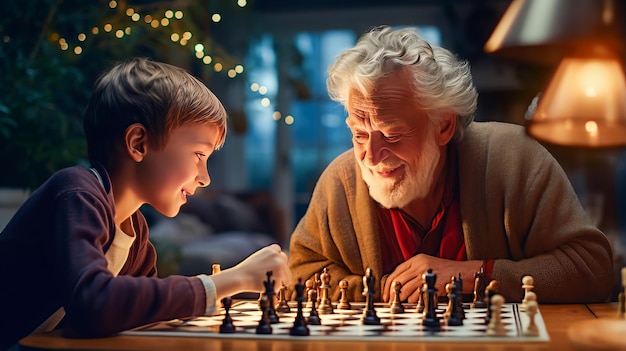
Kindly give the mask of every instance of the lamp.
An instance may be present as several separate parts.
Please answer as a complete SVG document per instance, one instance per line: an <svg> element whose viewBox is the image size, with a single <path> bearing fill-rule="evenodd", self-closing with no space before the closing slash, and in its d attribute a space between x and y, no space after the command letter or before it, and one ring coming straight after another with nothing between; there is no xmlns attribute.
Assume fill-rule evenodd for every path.
<svg viewBox="0 0 626 351"><path fill-rule="evenodd" d="M618 54L621 44L617 35L614 4L612 0L513 0L485 46L486 51L502 56L539 64L560 62L546 90L530 108L530 117L527 124L527 132L536 139L558 145L592 147L613 147L626 145L626 82Z"/></svg>

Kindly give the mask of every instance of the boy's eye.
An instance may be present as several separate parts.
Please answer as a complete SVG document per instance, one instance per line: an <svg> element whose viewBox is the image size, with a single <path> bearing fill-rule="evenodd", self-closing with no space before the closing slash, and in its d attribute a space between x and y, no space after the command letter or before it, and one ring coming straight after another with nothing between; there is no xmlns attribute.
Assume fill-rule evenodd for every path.
<svg viewBox="0 0 626 351"><path fill-rule="evenodd" d="M200 159L204 159L202 158L206 157L206 155L202 153L198 152L196 152L196 156Z"/></svg>

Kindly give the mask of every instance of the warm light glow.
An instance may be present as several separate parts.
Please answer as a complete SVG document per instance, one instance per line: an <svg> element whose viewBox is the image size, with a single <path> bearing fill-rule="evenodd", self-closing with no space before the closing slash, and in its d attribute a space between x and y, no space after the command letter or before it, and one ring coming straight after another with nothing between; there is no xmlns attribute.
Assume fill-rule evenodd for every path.
<svg viewBox="0 0 626 351"><path fill-rule="evenodd" d="M112 9L116 8L117 6L117 2L113 0L114 1L110 1L109 3L109 7Z"/></svg>
<svg viewBox="0 0 626 351"><path fill-rule="evenodd" d="M537 106L528 127L529 134L537 139L560 145L601 147L617 146L626 144L626 82L623 69L617 59L607 58L592 58L571 57L563 59Z"/></svg>
<svg viewBox="0 0 626 351"><path fill-rule="evenodd" d="M245 7L247 5L247 1L245 0L238 0L237 2L238 6L243 7Z"/></svg>
<svg viewBox="0 0 626 351"><path fill-rule="evenodd" d="M126 15L130 17L131 16L135 13L133 8L128 8L126 11Z"/></svg>
<svg viewBox="0 0 626 351"><path fill-rule="evenodd" d="M150 22L151 27L156 28L158 28L160 23L158 20L154 19L154 20Z"/></svg>
<svg viewBox="0 0 626 351"><path fill-rule="evenodd" d="M510 30L518 15L522 5L523 1L519 1L513 0L504 14L493 33L484 46L484 50L489 53L493 52L501 47L507 34Z"/></svg>
<svg viewBox="0 0 626 351"><path fill-rule="evenodd" d="M258 83L252 83L250 87L251 91L255 92L259 90L259 86L260 87Z"/></svg>
<svg viewBox="0 0 626 351"><path fill-rule="evenodd" d="M99 31L98 27L93 27L91 31L92 34L96 35L100 32Z"/></svg>
<svg viewBox="0 0 626 351"><path fill-rule="evenodd" d="M130 35L131 33L131 27L126 27L124 30L124 32L126 35Z"/></svg>
<svg viewBox="0 0 626 351"><path fill-rule="evenodd" d="M270 105L270 99L266 97L266 98L261 99L261 102L262 106L267 107Z"/></svg>
<svg viewBox="0 0 626 351"><path fill-rule="evenodd" d="M293 116L289 115L287 116L286 116L284 120L285 124L290 125L292 125L293 124L295 120Z"/></svg>
<svg viewBox="0 0 626 351"><path fill-rule="evenodd" d="M171 10L167 10L165 13L165 17L170 19L173 18L174 14L175 13Z"/></svg>
<svg viewBox="0 0 626 351"><path fill-rule="evenodd" d="M139 21L141 17L138 13L134 13L131 17L131 19L135 22Z"/></svg>
<svg viewBox="0 0 626 351"><path fill-rule="evenodd" d="M260 86L258 90L259 94L264 95L267 93L267 87L265 86Z"/></svg>
<svg viewBox="0 0 626 351"><path fill-rule="evenodd" d="M223 67L221 63L215 63L214 68L215 72L219 72L222 71Z"/></svg>
<svg viewBox="0 0 626 351"><path fill-rule="evenodd" d="M176 33L172 33L170 37L170 38L173 42L177 42L180 38L178 34Z"/></svg>
<svg viewBox="0 0 626 351"><path fill-rule="evenodd" d="M108 23L104 25L103 28L106 32L110 32L112 29L113 28L111 24Z"/></svg>
<svg viewBox="0 0 626 351"><path fill-rule="evenodd" d="M84 33L80 33L78 36L78 40L81 41L81 42L86 40L86 35Z"/></svg>
<svg viewBox="0 0 626 351"><path fill-rule="evenodd" d="M231 70L228 70L227 74L229 78L234 78L236 75L237 74L234 69L229 69Z"/></svg>
<svg viewBox="0 0 626 351"><path fill-rule="evenodd" d="M209 64L212 62L212 57L207 55L208 56L204 56L202 60L204 64L208 65Z"/></svg>
<svg viewBox="0 0 626 351"><path fill-rule="evenodd" d="M183 18L183 12L179 10L180 11L176 11L174 15L175 18L180 20L181 19Z"/></svg>
<svg viewBox="0 0 626 351"><path fill-rule="evenodd" d="M76 46L74 49L74 53L77 55L80 55L82 52L82 48L80 46Z"/></svg>
<svg viewBox="0 0 626 351"><path fill-rule="evenodd" d="M221 15L219 14L213 14L212 17L212 21L216 23L221 21Z"/></svg>
<svg viewBox="0 0 626 351"><path fill-rule="evenodd" d="M203 52L204 50L204 45L202 43L198 43L194 46L194 50L197 52Z"/></svg>
<svg viewBox="0 0 626 351"><path fill-rule="evenodd" d="M244 67L241 65L236 65L235 67L235 71L239 74L240 74L244 71Z"/></svg>
<svg viewBox="0 0 626 351"><path fill-rule="evenodd" d="M169 25L169 19L165 18L162 18L160 24L161 22L161 26L165 26L164 27Z"/></svg>
<svg viewBox="0 0 626 351"><path fill-rule="evenodd" d="M279 111L275 111L272 115L273 119L277 121L281 118L281 113Z"/></svg>
<svg viewBox="0 0 626 351"><path fill-rule="evenodd" d="M118 38L122 38L124 36L124 32L121 30L117 30L115 34L116 37Z"/></svg>

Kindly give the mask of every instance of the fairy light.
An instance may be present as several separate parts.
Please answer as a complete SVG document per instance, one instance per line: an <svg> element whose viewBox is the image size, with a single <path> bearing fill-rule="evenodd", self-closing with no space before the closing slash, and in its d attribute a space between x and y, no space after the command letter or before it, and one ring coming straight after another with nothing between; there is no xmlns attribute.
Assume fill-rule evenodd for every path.
<svg viewBox="0 0 626 351"><path fill-rule="evenodd" d="M259 94L264 95L267 93L267 87L265 86L260 86L258 90Z"/></svg>
<svg viewBox="0 0 626 351"><path fill-rule="evenodd" d="M281 118L281 113L278 111L274 111L272 115L272 118L276 121L280 120Z"/></svg>
<svg viewBox="0 0 626 351"><path fill-rule="evenodd" d="M291 125L295 122L295 118L293 116L289 115L287 116L286 116L284 120L285 124L290 125Z"/></svg>
<svg viewBox="0 0 626 351"><path fill-rule="evenodd" d="M259 84L255 82L251 84L250 89L250 90L254 92L258 91L260 86L259 85Z"/></svg>
<svg viewBox="0 0 626 351"><path fill-rule="evenodd" d="M159 22L159 21L155 19L150 22L151 27L156 28L158 28L160 23Z"/></svg>
<svg viewBox="0 0 626 351"><path fill-rule="evenodd" d="M175 12L174 17L179 20L183 18L183 12L179 10Z"/></svg>
<svg viewBox="0 0 626 351"><path fill-rule="evenodd" d="M82 47L78 46L77 45L74 49L74 53L77 55L80 55L82 52Z"/></svg>
<svg viewBox="0 0 626 351"><path fill-rule="evenodd" d="M237 74L234 69L229 69L227 73L228 77L230 78L234 78Z"/></svg>
<svg viewBox="0 0 626 351"><path fill-rule="evenodd" d="M244 69L245 68L241 65L236 65L235 68L236 73L240 74L243 73Z"/></svg>
<svg viewBox="0 0 626 351"><path fill-rule="evenodd" d="M238 6L242 7L242 8L246 6L247 5L247 1L245 0L238 0L237 2Z"/></svg>
<svg viewBox="0 0 626 351"><path fill-rule="evenodd" d="M86 35L84 33L80 33L77 38L78 38L78 40L82 42L86 40Z"/></svg>
<svg viewBox="0 0 626 351"><path fill-rule="evenodd" d="M127 35L131 35L131 27L126 27L124 31L125 34Z"/></svg>
<svg viewBox="0 0 626 351"><path fill-rule="evenodd" d="M117 30L115 34L116 37L121 39L124 35L124 31L120 30Z"/></svg>
<svg viewBox="0 0 626 351"><path fill-rule="evenodd" d="M210 64L212 61L212 57L207 55L202 58L203 63L206 65Z"/></svg>
<svg viewBox="0 0 626 351"><path fill-rule="evenodd" d="M144 17L144 21L149 24L150 23L152 22L152 17L151 15L147 15Z"/></svg>
<svg viewBox="0 0 626 351"><path fill-rule="evenodd" d="M218 72L222 71L223 67L223 65L222 64L218 62L219 63L215 63L214 68L215 72Z"/></svg>
<svg viewBox="0 0 626 351"><path fill-rule="evenodd" d="M128 8L126 11L126 15L130 17L132 17L132 16L135 12L133 8Z"/></svg>
<svg viewBox="0 0 626 351"><path fill-rule="evenodd" d="M170 37L170 39L174 42L175 42L179 41L180 37L179 34L176 33L172 33Z"/></svg>
<svg viewBox="0 0 626 351"><path fill-rule="evenodd" d="M171 10L166 10L165 13L165 17L169 19L172 19L174 16L174 12Z"/></svg>
<svg viewBox="0 0 626 351"><path fill-rule="evenodd" d="M115 9L117 6L117 2L114 0L113 0L109 2L109 6L111 9Z"/></svg>
<svg viewBox="0 0 626 351"><path fill-rule="evenodd" d="M131 17L131 18L134 22L138 22L141 18L140 14L138 13L134 13Z"/></svg>
<svg viewBox="0 0 626 351"><path fill-rule="evenodd" d="M220 22L221 20L221 15L216 13L212 15L212 21L216 23Z"/></svg>
<svg viewBox="0 0 626 351"><path fill-rule="evenodd" d="M111 24L108 23L104 25L103 28L105 31L106 32L111 32L112 28L113 28Z"/></svg>
<svg viewBox="0 0 626 351"><path fill-rule="evenodd" d="M162 18L160 24L161 22L161 26L165 27L169 25L169 19L165 18Z"/></svg>
<svg viewBox="0 0 626 351"><path fill-rule="evenodd" d="M261 105L265 107L268 107L270 104L270 99L266 97L262 99L261 100Z"/></svg>
<svg viewBox="0 0 626 351"><path fill-rule="evenodd" d="M97 27L93 27L91 30L91 32L94 36L95 35L99 34L99 28Z"/></svg>

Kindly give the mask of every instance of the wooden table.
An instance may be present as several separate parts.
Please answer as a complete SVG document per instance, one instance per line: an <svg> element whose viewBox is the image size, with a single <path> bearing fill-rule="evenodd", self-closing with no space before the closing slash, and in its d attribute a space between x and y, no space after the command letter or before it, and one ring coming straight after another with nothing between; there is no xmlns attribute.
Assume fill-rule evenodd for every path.
<svg viewBox="0 0 626 351"><path fill-rule="evenodd" d="M365 338L361 341L323 341L306 338L295 340L264 340L181 337L155 337L122 335L108 338L88 339L71 339L62 337L56 332L29 336L19 342L23 350L149 350L153 351L166 350L209 350L222 351L233 350L278 351L308 351L327 350L360 351L390 350L395 351L418 351L497 350L516 351L539 350L589 350L590 345L577 343L568 335L568 330L590 322L616 321L617 306L614 302L605 304L580 305L541 305L540 309L550 337L550 342L481 342L470 343L448 342L408 342L404 341L392 342L371 342ZM624 343L609 349L626 350L626 333L624 333ZM600 330L593 334L603 334ZM598 325L593 324L592 328Z"/></svg>

